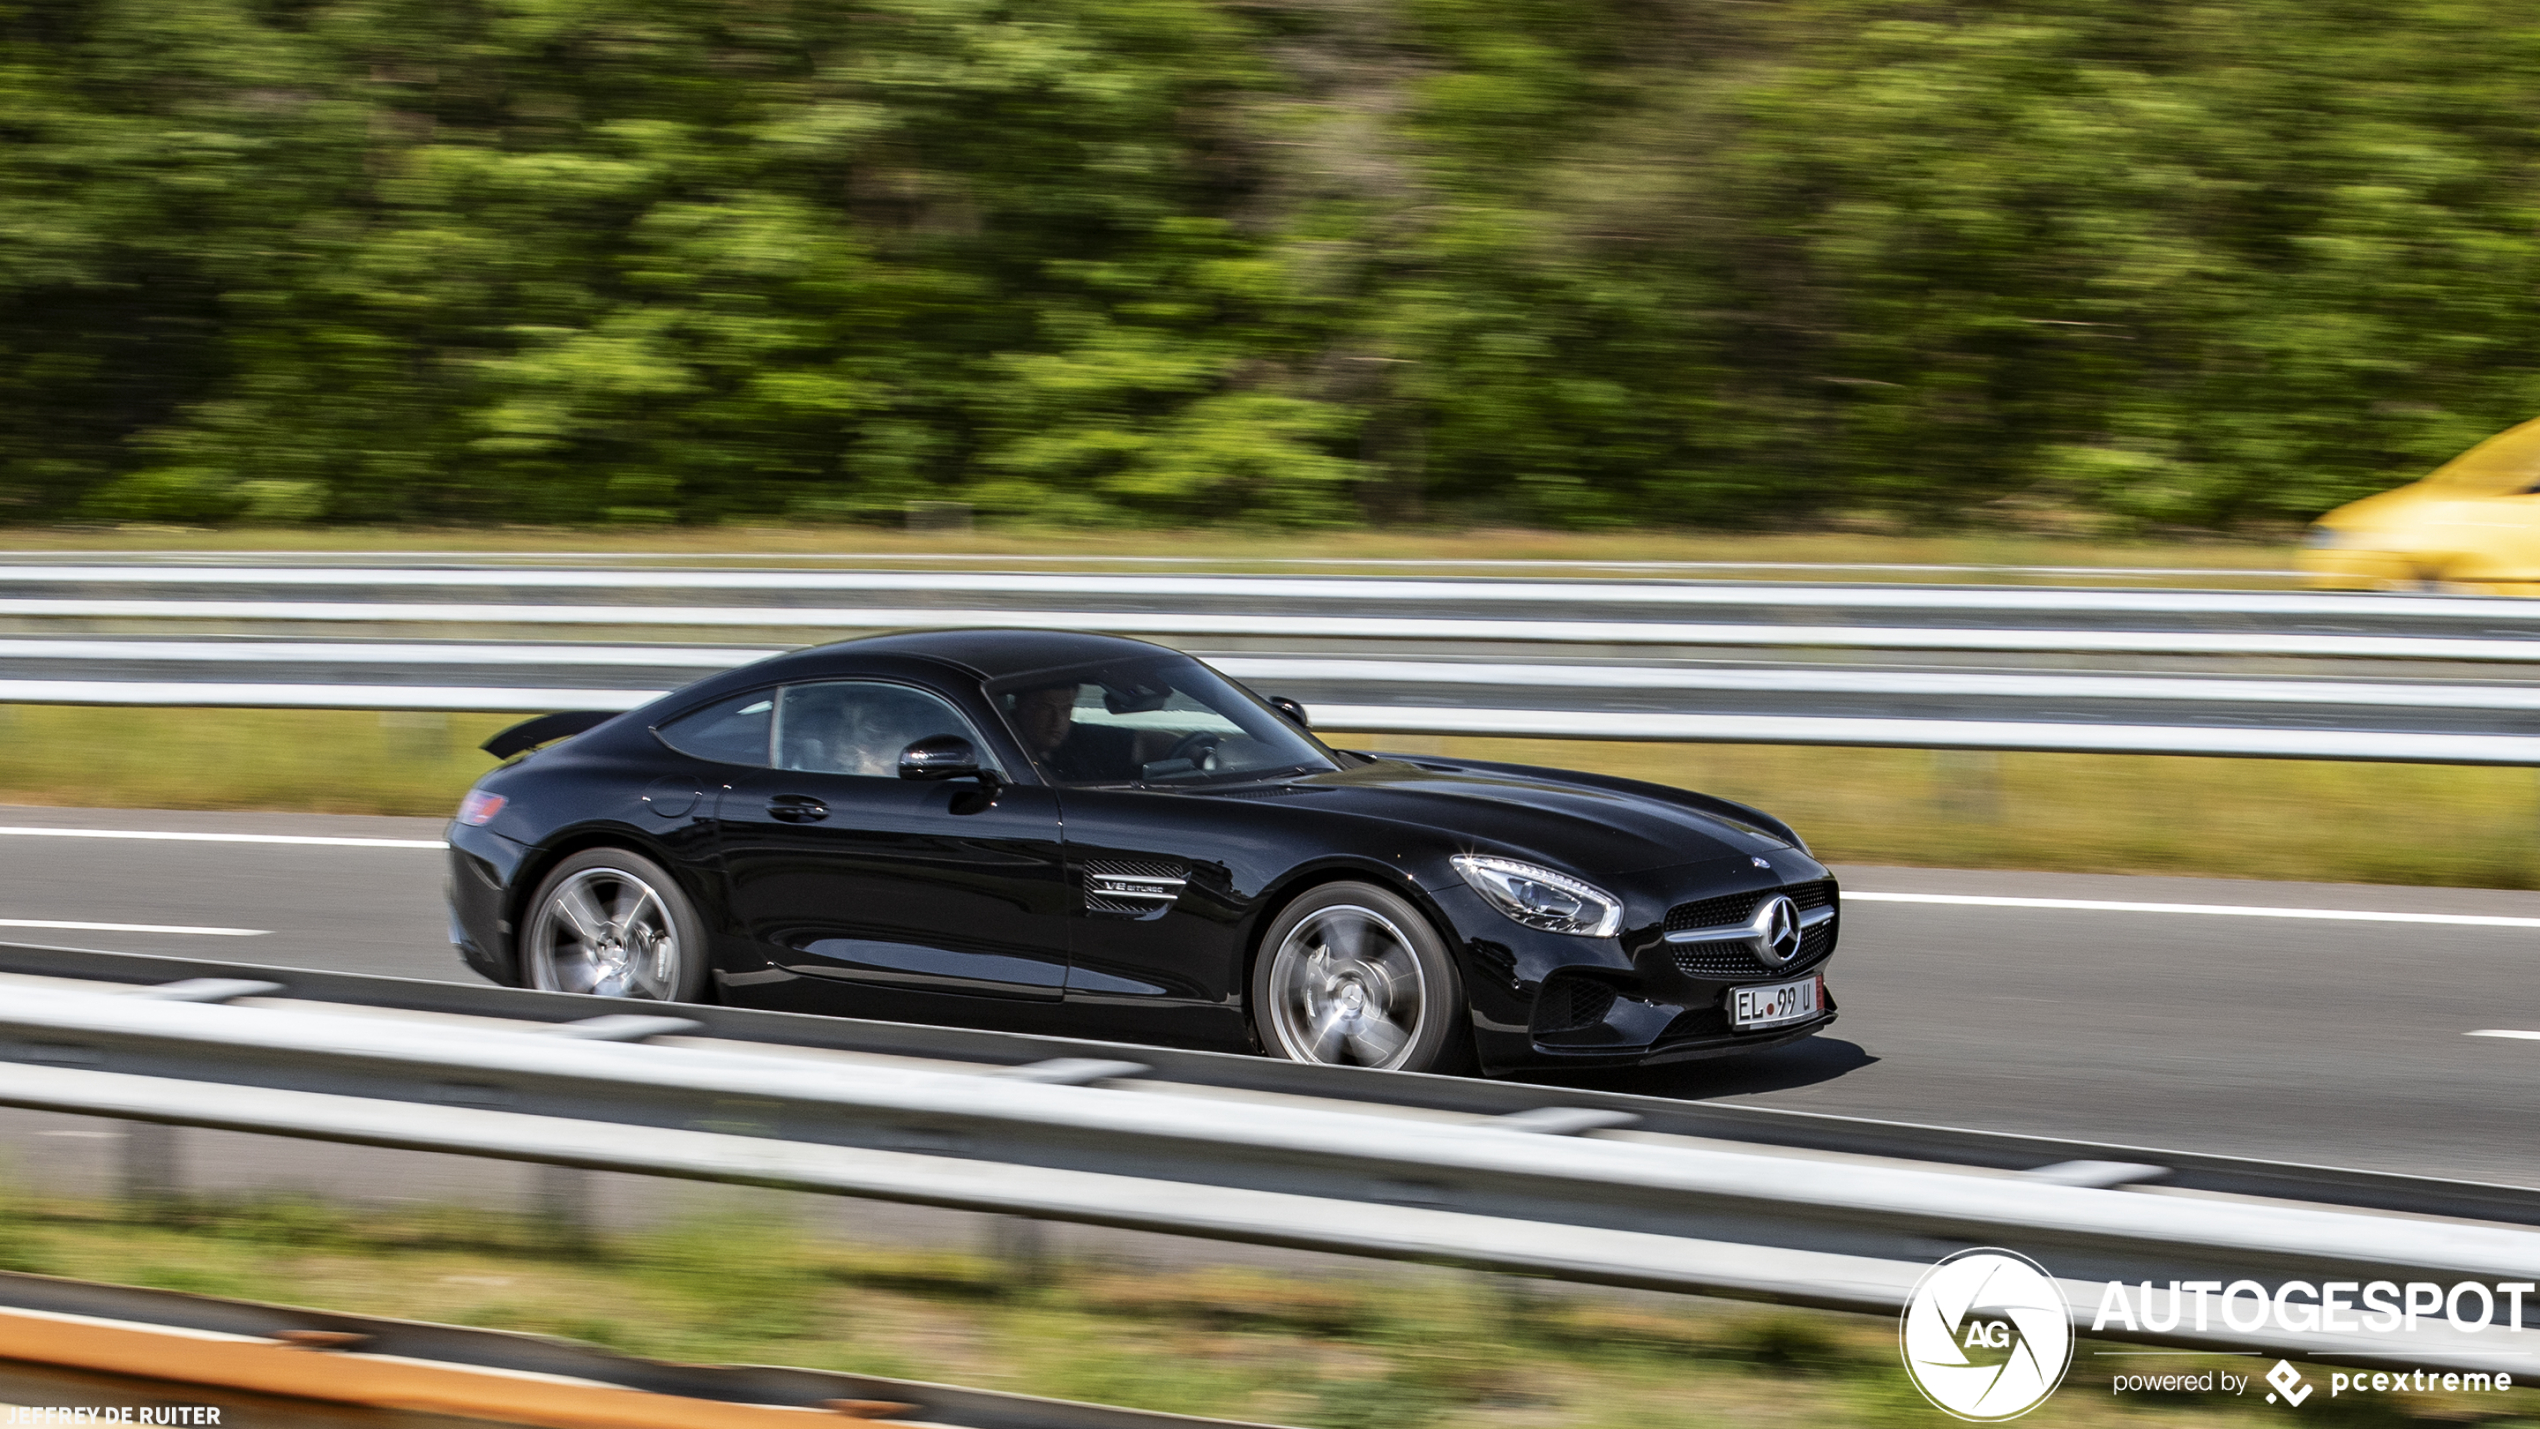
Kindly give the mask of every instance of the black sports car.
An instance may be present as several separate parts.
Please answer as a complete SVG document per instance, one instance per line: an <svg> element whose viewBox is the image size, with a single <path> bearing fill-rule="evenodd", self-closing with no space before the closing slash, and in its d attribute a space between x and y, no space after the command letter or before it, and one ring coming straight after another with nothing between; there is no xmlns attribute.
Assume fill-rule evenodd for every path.
<svg viewBox="0 0 2540 1429"><path fill-rule="evenodd" d="M1186 654L1136 640L1059 632L977 630L885 635L792 652L714 676L624 715L547 715L498 736L487 749L517 757L479 781L450 830L452 938L470 966L498 982L636 998L725 1003L1267 1053L1297 1060L1428 1071L1635 1063L1753 1050L1811 1034L1834 1019L1822 974L1838 933L1837 884L1788 826L1752 808L1673 788L1550 769L1328 749L1294 701L1259 697Z"/></svg>

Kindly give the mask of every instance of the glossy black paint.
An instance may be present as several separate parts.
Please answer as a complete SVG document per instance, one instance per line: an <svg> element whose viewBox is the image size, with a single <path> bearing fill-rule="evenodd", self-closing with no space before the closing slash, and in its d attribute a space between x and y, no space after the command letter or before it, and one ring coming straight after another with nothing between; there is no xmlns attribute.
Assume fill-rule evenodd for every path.
<svg viewBox="0 0 2540 1429"><path fill-rule="evenodd" d="M1813 1033L1834 1018L1744 1035L1727 1030L1726 989L1823 971L1840 917L1809 958L1766 976L1691 975L1662 933L1670 909L1710 898L1832 881L1786 825L1746 806L1662 786L1546 769L1434 758L1340 754L1336 771L1196 787L1057 787L1043 780L983 688L1047 670L1170 652L1134 640L1056 632L985 630L886 635L789 653L712 677L491 772L477 787L505 801L485 826L451 825L452 937L469 965L496 982L520 982L514 944L525 903L553 863L582 848L616 844L671 868L709 928L712 987L725 1003L1215 1048L1253 1046L1243 993L1258 935L1288 899L1320 882L1353 877L1392 887L1430 916L1460 961L1483 1069L1652 1062L1760 1049ZM849 677L899 683L947 700L972 727L981 764L1002 772L980 780L823 774L718 762L672 750L656 727L727 697ZM1625 900L1624 928L1610 939L1543 932L1514 923L1467 886L1448 861L1461 852L1517 858L1586 880ZM1186 879L1180 897L1162 908L1107 901L1090 891L1089 874L1162 866Z"/></svg>

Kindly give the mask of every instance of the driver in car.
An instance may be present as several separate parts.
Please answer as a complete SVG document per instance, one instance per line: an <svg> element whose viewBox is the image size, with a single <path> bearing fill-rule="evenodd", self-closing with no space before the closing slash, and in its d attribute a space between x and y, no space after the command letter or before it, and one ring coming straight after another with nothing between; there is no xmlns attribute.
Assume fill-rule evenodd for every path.
<svg viewBox="0 0 2540 1429"><path fill-rule="evenodd" d="M1129 730L1102 726L1078 726L1073 717L1081 686L1075 681L1023 690L1012 697L1011 710L1013 723L1035 761L1056 778L1069 782L1116 782L1136 778L1138 770L1134 735Z"/></svg>

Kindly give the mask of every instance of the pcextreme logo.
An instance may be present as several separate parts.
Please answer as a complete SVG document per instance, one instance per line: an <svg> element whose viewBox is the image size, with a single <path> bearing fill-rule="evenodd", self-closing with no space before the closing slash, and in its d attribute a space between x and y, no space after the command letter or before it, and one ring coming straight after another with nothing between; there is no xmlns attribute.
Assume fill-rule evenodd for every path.
<svg viewBox="0 0 2540 1429"><path fill-rule="evenodd" d="M2297 1370L2287 1361L2280 1359L2265 1377L2274 1390L2266 1396L2266 1403L2276 1403L2280 1395L2290 1406L2298 1407L2311 1395L2312 1389Z"/></svg>
<svg viewBox="0 0 2540 1429"><path fill-rule="evenodd" d="M2014 1251L1979 1247L1947 1256L1919 1279L1900 1321L1901 1352L1910 1379L1934 1406L1962 1421L1995 1422L2021 1417L2051 1396L2069 1370L2074 1350L2070 1307L2054 1279L2040 1265Z"/></svg>

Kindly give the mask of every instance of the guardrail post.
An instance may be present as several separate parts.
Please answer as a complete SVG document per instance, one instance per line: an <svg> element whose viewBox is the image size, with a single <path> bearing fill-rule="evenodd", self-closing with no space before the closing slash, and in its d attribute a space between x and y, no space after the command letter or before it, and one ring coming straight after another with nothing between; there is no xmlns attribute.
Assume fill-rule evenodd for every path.
<svg viewBox="0 0 2540 1429"><path fill-rule="evenodd" d="M593 1173L583 1168L545 1164L534 1165L531 1194L534 1215L554 1237L567 1244L578 1245L590 1241L598 1230L594 1206L598 1185Z"/></svg>
<svg viewBox="0 0 2540 1429"><path fill-rule="evenodd" d="M1934 783L1939 807L1944 816L1976 822L1994 822L2000 816L2000 757L1995 750L1942 749L1933 752Z"/></svg>
<svg viewBox="0 0 2540 1429"><path fill-rule="evenodd" d="M379 721L390 753L400 758L431 758L446 754L449 740L449 723L447 714L439 710L409 711L390 710L380 713Z"/></svg>
<svg viewBox="0 0 2540 1429"><path fill-rule="evenodd" d="M1012 1283L1023 1285L1040 1285L1050 1278L1054 1262L1046 1223L1034 1218L1011 1215L998 1215L991 1218L988 1229L988 1255L1008 1271Z"/></svg>
<svg viewBox="0 0 2540 1429"><path fill-rule="evenodd" d="M162 1123L137 1121L126 1123L121 1162L122 1192L128 1207L154 1211L166 1208L182 1195L182 1170L177 1126Z"/></svg>
<svg viewBox="0 0 2540 1429"><path fill-rule="evenodd" d="M1499 1309L1513 1338L1527 1334L1539 1327L1552 1308L1544 1282L1535 1277L1494 1273L1484 1273L1475 1277L1485 1286L1495 1291Z"/></svg>
<svg viewBox="0 0 2540 1429"><path fill-rule="evenodd" d="M911 500L905 506L905 524L908 531L926 533L968 533L974 529L973 509L970 503L950 500Z"/></svg>

